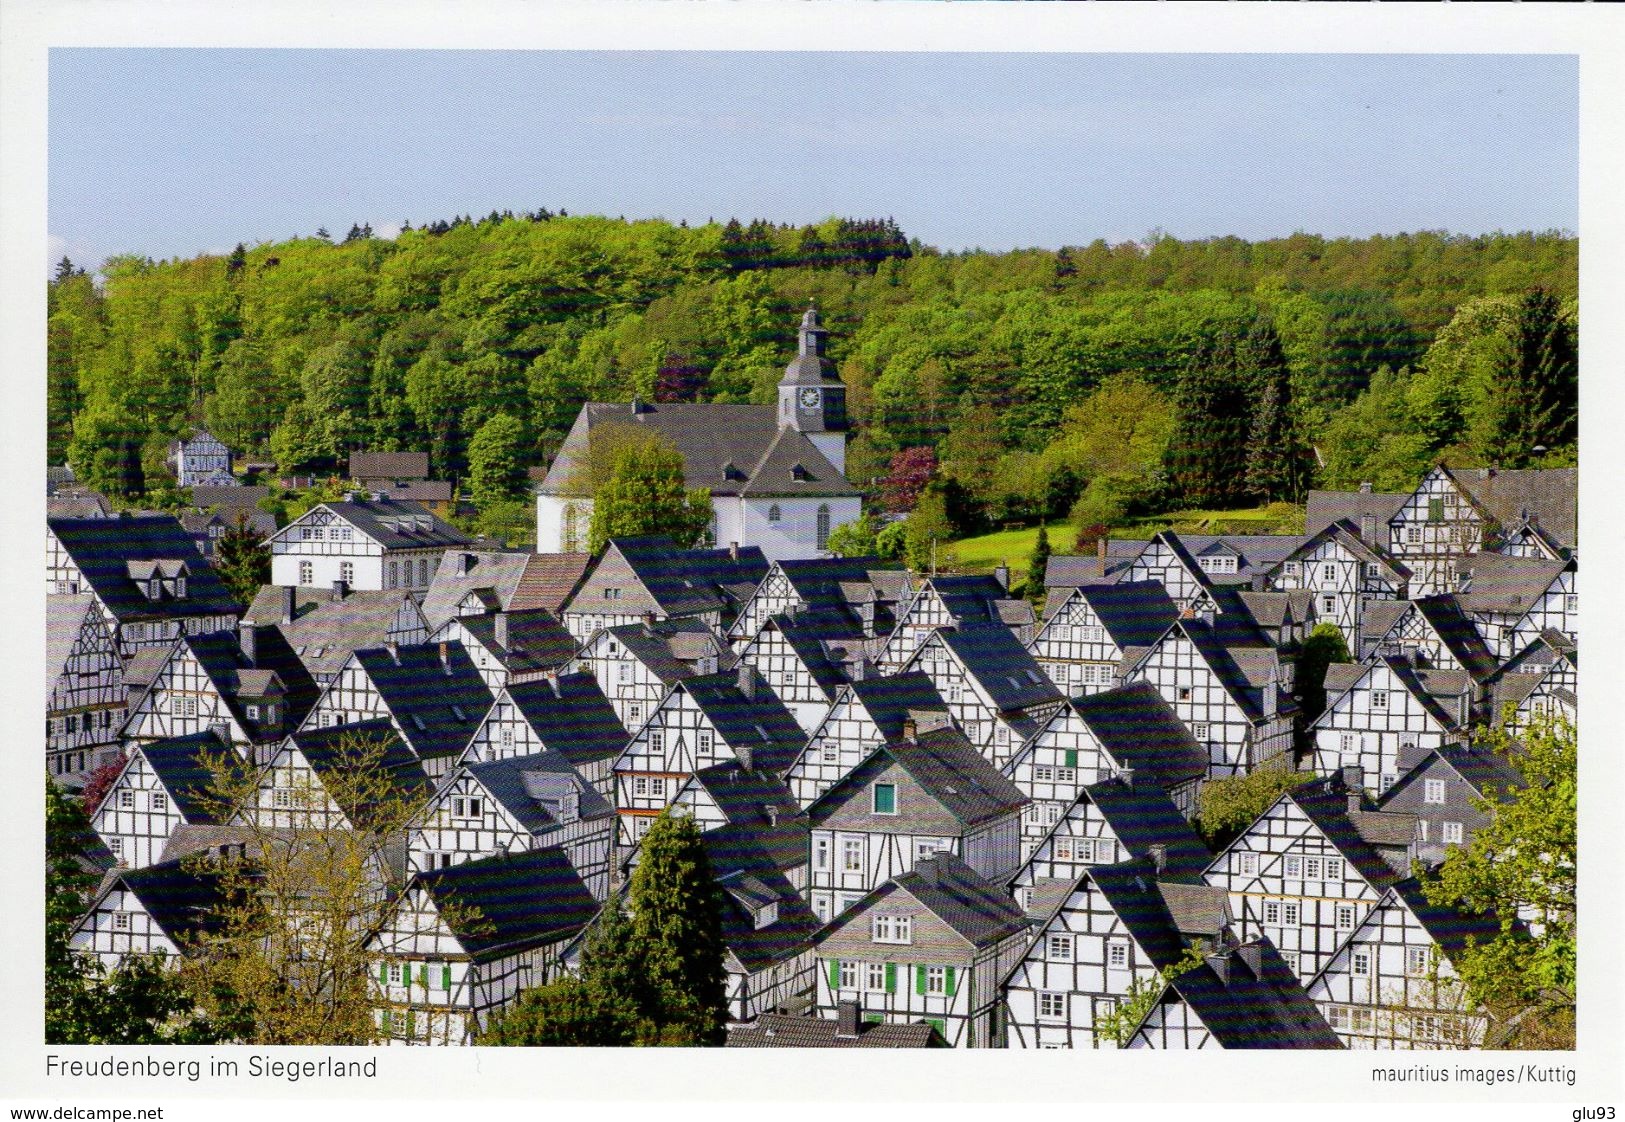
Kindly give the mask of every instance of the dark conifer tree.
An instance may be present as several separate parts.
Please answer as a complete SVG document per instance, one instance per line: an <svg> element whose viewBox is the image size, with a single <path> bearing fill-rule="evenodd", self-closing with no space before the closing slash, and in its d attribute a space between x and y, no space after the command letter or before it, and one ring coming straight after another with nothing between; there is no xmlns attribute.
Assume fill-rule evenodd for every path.
<svg viewBox="0 0 1625 1122"><path fill-rule="evenodd" d="M1557 297L1540 288L1530 290L1522 300L1514 330L1511 368L1493 385L1493 450L1500 462L1507 467L1524 466L1537 459L1536 446L1554 449L1573 443L1577 434L1577 343L1574 329L1564 318Z"/></svg>
<svg viewBox="0 0 1625 1122"><path fill-rule="evenodd" d="M1228 329L1197 348L1179 384L1177 395L1177 420L1166 458L1173 498L1189 506L1222 507L1243 500L1246 490L1246 454L1251 416L1251 380L1239 375L1238 362L1241 340Z"/></svg>
<svg viewBox="0 0 1625 1122"><path fill-rule="evenodd" d="M1260 317L1245 336L1238 354L1238 375L1252 380L1252 411L1246 458L1246 489L1261 501L1295 501L1301 496L1306 474L1303 449L1297 437L1291 392L1291 376L1277 332L1270 321Z"/></svg>

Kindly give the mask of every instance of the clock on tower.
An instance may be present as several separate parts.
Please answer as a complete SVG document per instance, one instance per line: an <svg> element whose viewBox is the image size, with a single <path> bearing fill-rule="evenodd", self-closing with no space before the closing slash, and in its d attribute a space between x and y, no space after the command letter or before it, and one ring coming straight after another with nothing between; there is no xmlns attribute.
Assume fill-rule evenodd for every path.
<svg viewBox="0 0 1625 1122"><path fill-rule="evenodd" d="M821 401L821 390L816 387L805 387L800 392L799 399L801 407L805 410L812 411L819 409Z"/></svg>

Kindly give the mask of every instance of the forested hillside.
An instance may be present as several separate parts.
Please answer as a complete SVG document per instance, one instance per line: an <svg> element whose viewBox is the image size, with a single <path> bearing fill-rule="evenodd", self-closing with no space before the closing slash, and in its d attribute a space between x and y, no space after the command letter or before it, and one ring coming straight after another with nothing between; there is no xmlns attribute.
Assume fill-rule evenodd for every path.
<svg viewBox="0 0 1625 1122"><path fill-rule="evenodd" d="M102 285L65 261L50 286L49 451L92 485L133 500L159 475L165 444L199 422L244 454L272 457L283 470L322 471L354 449L429 449L437 476L467 478L471 448L516 449L523 464L545 463L585 399L766 401L792 350L799 309L817 302L858 424L848 475L864 487L886 475L895 452L930 445L963 527L1061 516L1080 502L1104 522L1132 508L1296 498L1306 485L1408 487L1433 457L1508 464L1572 458L1576 240L1555 234L1468 237L1431 233L1352 240L1300 235L1255 244L1232 238L948 254L908 240L892 222L831 219L813 228L719 222L700 227L541 213L411 228L387 241L360 227L340 242L317 236L166 263L124 256L104 263Z"/></svg>

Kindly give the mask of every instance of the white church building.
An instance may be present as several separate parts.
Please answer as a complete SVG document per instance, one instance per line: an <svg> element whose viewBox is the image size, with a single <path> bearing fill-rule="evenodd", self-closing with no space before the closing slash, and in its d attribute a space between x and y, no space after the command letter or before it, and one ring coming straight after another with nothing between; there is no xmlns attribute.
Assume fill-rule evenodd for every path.
<svg viewBox="0 0 1625 1122"><path fill-rule="evenodd" d="M537 489L537 552L575 552L585 549L593 501L577 493L573 477L587 457L593 429L609 425L641 426L659 433L683 455L687 488L709 488L714 513L710 536L716 545L758 546L770 561L824 556L830 531L861 516L861 494L844 476L848 424L844 386L824 352L828 332L819 325L816 310L809 308L801 321L798 353L779 382L777 406L683 403L585 403L546 476Z"/></svg>

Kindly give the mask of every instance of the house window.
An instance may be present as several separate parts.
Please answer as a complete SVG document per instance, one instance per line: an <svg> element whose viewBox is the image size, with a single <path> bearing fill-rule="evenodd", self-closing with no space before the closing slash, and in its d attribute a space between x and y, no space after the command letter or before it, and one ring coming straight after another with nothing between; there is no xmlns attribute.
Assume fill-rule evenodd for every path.
<svg viewBox="0 0 1625 1122"><path fill-rule="evenodd" d="M1411 526L1406 528L1406 544L1419 544L1421 541L1421 532L1419 527Z"/></svg>
<svg viewBox="0 0 1625 1122"><path fill-rule="evenodd" d="M292 791L286 788L273 788L272 793L272 809L291 809L293 804Z"/></svg>
<svg viewBox="0 0 1625 1122"><path fill-rule="evenodd" d="M1429 830L1430 824L1427 819L1423 818L1417 820L1417 841L1424 843L1429 842Z"/></svg>
<svg viewBox="0 0 1625 1122"><path fill-rule="evenodd" d="M1057 861L1070 862L1074 860L1074 838L1054 838L1053 847L1053 858Z"/></svg>
<svg viewBox="0 0 1625 1122"><path fill-rule="evenodd" d="M131 927L131 918L130 913L122 911L117 911L112 914L112 925L114 930L119 931L129 931Z"/></svg>
<svg viewBox="0 0 1625 1122"><path fill-rule="evenodd" d="M824 870L828 868L829 862L829 839L825 837L819 837L814 840L813 849L813 863L815 869Z"/></svg>
<svg viewBox="0 0 1625 1122"><path fill-rule="evenodd" d="M857 989L857 973L858 963L851 961L842 961L838 963L837 974L838 989Z"/></svg>
<svg viewBox="0 0 1625 1122"><path fill-rule="evenodd" d="M1357 950L1351 953L1351 973L1356 976L1369 976L1371 972L1371 959L1369 951Z"/></svg>
<svg viewBox="0 0 1625 1122"><path fill-rule="evenodd" d="M633 784L633 792L634 796L646 796L648 793L648 781L647 777L640 776L634 777Z"/></svg>
<svg viewBox="0 0 1625 1122"><path fill-rule="evenodd" d="M1565 612L1577 612L1578 607L1577 600L1577 595L1570 594L1564 597Z"/></svg>
<svg viewBox="0 0 1625 1122"><path fill-rule="evenodd" d="M1389 707L1389 696L1387 691L1377 690L1372 692L1371 699L1372 709L1379 711L1387 711Z"/></svg>
<svg viewBox="0 0 1625 1122"><path fill-rule="evenodd" d="M1327 880L1340 880L1343 876L1343 859L1339 858L1326 858L1326 876Z"/></svg>
<svg viewBox="0 0 1625 1122"><path fill-rule="evenodd" d="M1304 864L1306 878L1312 880L1321 880L1323 865L1321 858L1306 858Z"/></svg>
<svg viewBox="0 0 1625 1122"><path fill-rule="evenodd" d="M119 793L118 807L122 810L135 810L135 795L134 791L127 789L122 789Z"/></svg>
<svg viewBox="0 0 1625 1122"><path fill-rule="evenodd" d="M245 707L247 719L256 721L259 719L259 708L257 704L247 704Z"/></svg>
<svg viewBox="0 0 1625 1122"><path fill-rule="evenodd" d="M1422 976L1428 973L1430 962L1430 954L1427 946L1412 946L1406 948L1406 973L1411 976Z"/></svg>
<svg viewBox="0 0 1625 1122"><path fill-rule="evenodd" d="M107 844L110 851L116 856L122 856L123 847L122 843L123 839L116 836L107 838Z"/></svg>
<svg viewBox="0 0 1625 1122"><path fill-rule="evenodd" d="M299 575L298 579L301 586L309 586L314 583L313 570L313 563L307 560L299 561Z"/></svg>
<svg viewBox="0 0 1625 1122"><path fill-rule="evenodd" d="M1446 785L1443 779L1430 779L1424 780L1424 802L1431 804L1444 804L1446 800Z"/></svg>
<svg viewBox="0 0 1625 1122"><path fill-rule="evenodd" d="M628 706L628 721L635 727L641 723L641 712L642 706L638 704Z"/></svg>
<svg viewBox="0 0 1625 1122"><path fill-rule="evenodd" d="M1336 929L1342 931L1348 931L1353 929L1355 913L1353 906L1349 905L1338 905L1336 909Z"/></svg>
<svg viewBox="0 0 1625 1122"><path fill-rule="evenodd" d="M1056 624L1054 630L1053 638L1058 641L1067 642L1071 640L1071 630L1070 625L1064 624Z"/></svg>
<svg viewBox="0 0 1625 1122"><path fill-rule="evenodd" d="M657 730L652 730L649 735L649 748L652 753L663 754L665 745L664 740L663 731Z"/></svg>
<svg viewBox="0 0 1625 1122"><path fill-rule="evenodd" d="M821 751L821 763L836 763L838 760L838 750L833 743L827 742L823 744Z"/></svg>
<svg viewBox="0 0 1625 1122"><path fill-rule="evenodd" d="M872 793L872 807L873 813L878 814L892 815L896 814L896 789L894 784L884 784L878 783L873 786Z"/></svg>
<svg viewBox="0 0 1625 1122"><path fill-rule="evenodd" d="M1355 1007L1350 1010L1352 1022L1352 1031L1356 1033L1368 1034L1372 1033L1374 1025L1374 1011L1368 1007Z"/></svg>
<svg viewBox="0 0 1625 1122"><path fill-rule="evenodd" d="M863 840L854 838L843 839L842 848L842 872L861 872L863 868Z"/></svg>
<svg viewBox="0 0 1625 1122"><path fill-rule="evenodd" d="M1066 1019L1067 994L1059 992L1040 992L1038 996L1039 1000L1038 1013L1039 1017L1048 1020L1062 1020Z"/></svg>
<svg viewBox="0 0 1625 1122"><path fill-rule="evenodd" d="M340 563L340 579L344 581L347 585L354 583L354 566L353 562L346 561Z"/></svg>
<svg viewBox="0 0 1625 1122"><path fill-rule="evenodd" d="M1238 870L1240 874L1250 876L1256 875L1258 871L1258 854L1251 852L1239 853Z"/></svg>
<svg viewBox="0 0 1625 1122"><path fill-rule="evenodd" d="M616 600L620 598L620 589L616 587L605 587L602 591L602 597L606 600Z"/></svg>
<svg viewBox="0 0 1625 1122"><path fill-rule="evenodd" d="M1053 960L1069 962L1073 960L1074 940L1070 934L1053 934L1048 937L1047 948L1047 957Z"/></svg>
<svg viewBox="0 0 1625 1122"><path fill-rule="evenodd" d="M1271 926L1279 926L1281 922L1281 906L1279 901L1267 900L1263 904L1263 924Z"/></svg>
<svg viewBox="0 0 1625 1122"><path fill-rule="evenodd" d="M1350 1027L1350 1010L1347 1006L1333 1005L1328 1008L1328 1024L1335 1031L1347 1031Z"/></svg>
<svg viewBox="0 0 1625 1122"><path fill-rule="evenodd" d="M397 588L399 583L398 572L398 563L394 561L389 561L387 568L387 588L392 589Z"/></svg>
<svg viewBox="0 0 1625 1122"><path fill-rule="evenodd" d="M1192 695L1192 691L1191 687L1178 687L1177 696L1179 701L1189 701Z"/></svg>
<svg viewBox="0 0 1625 1122"><path fill-rule="evenodd" d="M1322 614L1329 615L1334 614L1336 610L1336 596L1326 595L1321 597L1321 608Z"/></svg>
<svg viewBox="0 0 1625 1122"><path fill-rule="evenodd" d="M452 800L452 818L457 819L477 819L483 816L483 798L467 796L454 796Z"/></svg>
<svg viewBox="0 0 1625 1122"><path fill-rule="evenodd" d="M391 962L388 968L388 981L390 985L404 985L408 983L408 977L404 964L397 962Z"/></svg>
<svg viewBox="0 0 1625 1122"><path fill-rule="evenodd" d="M1336 565L1328 563L1322 566L1322 580L1328 582L1335 581L1336 577Z"/></svg>
<svg viewBox="0 0 1625 1122"><path fill-rule="evenodd" d="M150 809L155 812L167 812L168 808L168 803L167 794L162 792L153 792L150 796Z"/></svg>
<svg viewBox="0 0 1625 1122"><path fill-rule="evenodd" d="M865 989L870 992L888 992L887 977L888 972L886 963L865 963Z"/></svg>
<svg viewBox="0 0 1625 1122"><path fill-rule="evenodd" d="M699 731L697 738L697 752L699 755L708 756L712 754L714 741L713 734L709 731Z"/></svg>
<svg viewBox="0 0 1625 1122"><path fill-rule="evenodd" d="M1049 782L1053 781L1055 777L1053 768L1042 766L1035 766L1034 771L1034 780L1040 782Z"/></svg>
<svg viewBox="0 0 1625 1122"><path fill-rule="evenodd" d="M1355 747L1355 736L1351 733L1341 733L1339 739L1339 750L1345 753L1353 751Z"/></svg>
<svg viewBox="0 0 1625 1122"><path fill-rule="evenodd" d="M1297 926L1301 921L1301 908L1299 903L1287 901L1282 903L1282 921L1284 926Z"/></svg>
<svg viewBox="0 0 1625 1122"><path fill-rule="evenodd" d="M428 558L420 558L418 562L418 585L426 585L429 583Z"/></svg>
<svg viewBox="0 0 1625 1122"><path fill-rule="evenodd" d="M1444 821L1442 825L1441 841L1446 844L1460 844L1463 839L1463 827L1460 821Z"/></svg>
<svg viewBox="0 0 1625 1122"><path fill-rule="evenodd" d="M946 968L942 966L929 966L924 968L925 974L925 992L929 995L941 995L946 993Z"/></svg>
<svg viewBox="0 0 1625 1122"><path fill-rule="evenodd" d="M1107 967L1116 969L1127 968L1129 961L1129 946L1125 940L1114 939L1107 942Z"/></svg>
<svg viewBox="0 0 1625 1122"><path fill-rule="evenodd" d="M916 861L929 859L939 852L947 852L951 846L947 839L929 838L916 839L915 848Z"/></svg>
<svg viewBox="0 0 1625 1122"><path fill-rule="evenodd" d="M195 717L197 713L197 699L193 697L185 697L177 696L171 698L170 710L173 715L185 717Z"/></svg>
<svg viewBox="0 0 1625 1122"><path fill-rule="evenodd" d="M1209 737L1210 731L1210 727L1208 723L1195 723L1192 727L1192 733L1194 738L1199 741L1206 741Z"/></svg>
<svg viewBox="0 0 1625 1122"><path fill-rule="evenodd" d="M623 662L618 665L618 672L617 676L619 684L628 684L631 680L631 665Z"/></svg>
<svg viewBox="0 0 1625 1122"><path fill-rule="evenodd" d="M1303 875L1303 858L1296 856L1286 856L1283 862L1283 875L1288 878L1300 879Z"/></svg>
<svg viewBox="0 0 1625 1122"><path fill-rule="evenodd" d="M906 944L912 943L912 917L877 914L872 917L872 941L877 943Z"/></svg>
<svg viewBox="0 0 1625 1122"><path fill-rule="evenodd" d="M767 519L769 523L775 524L780 522L782 518L782 514L781 509L778 504L772 504L769 508L767 514Z"/></svg>

